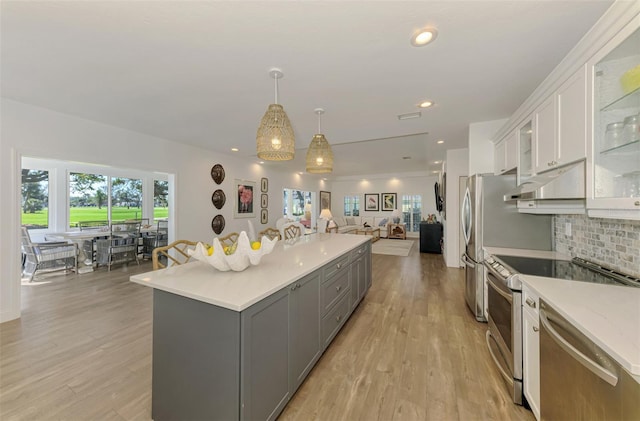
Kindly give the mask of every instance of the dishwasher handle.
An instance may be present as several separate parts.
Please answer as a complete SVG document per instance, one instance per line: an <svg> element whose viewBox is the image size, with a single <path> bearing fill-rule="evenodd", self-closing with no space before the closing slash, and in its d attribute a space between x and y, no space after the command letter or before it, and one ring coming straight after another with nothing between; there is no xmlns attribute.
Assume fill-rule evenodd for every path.
<svg viewBox="0 0 640 421"><path fill-rule="evenodd" d="M559 334L551 325L546 311L542 308L540 308L539 313L540 321L542 325L556 343L571 356L586 368L611 385L616 386L618 379L617 375L609 370L601 366L578 350Z"/></svg>

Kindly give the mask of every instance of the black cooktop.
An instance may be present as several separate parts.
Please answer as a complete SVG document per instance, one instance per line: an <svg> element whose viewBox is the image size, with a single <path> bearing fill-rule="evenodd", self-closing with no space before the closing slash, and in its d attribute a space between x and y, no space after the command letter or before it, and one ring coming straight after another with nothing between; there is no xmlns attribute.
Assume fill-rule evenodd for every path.
<svg viewBox="0 0 640 421"><path fill-rule="evenodd" d="M515 256L501 256L495 256L518 273L530 275L556 278L604 284L619 285L640 287L640 280L611 270L582 259L575 258L571 261L539 258L535 258Z"/></svg>

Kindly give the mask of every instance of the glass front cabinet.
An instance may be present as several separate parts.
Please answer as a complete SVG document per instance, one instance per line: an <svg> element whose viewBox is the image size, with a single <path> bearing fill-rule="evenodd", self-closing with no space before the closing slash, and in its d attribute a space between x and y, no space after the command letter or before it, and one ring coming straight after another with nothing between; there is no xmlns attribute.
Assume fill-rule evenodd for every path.
<svg viewBox="0 0 640 421"><path fill-rule="evenodd" d="M640 17L636 18L622 30L595 55L588 65L589 73L589 85L593 95L591 120L587 126L593 141L590 148L591 162L587 176L587 207L593 216L605 216L614 212L618 217L640 219Z"/></svg>

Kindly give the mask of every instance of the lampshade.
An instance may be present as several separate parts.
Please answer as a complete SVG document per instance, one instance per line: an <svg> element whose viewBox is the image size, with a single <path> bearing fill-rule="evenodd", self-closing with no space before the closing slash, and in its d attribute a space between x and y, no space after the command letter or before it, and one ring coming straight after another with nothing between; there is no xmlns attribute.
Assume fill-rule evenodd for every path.
<svg viewBox="0 0 640 421"><path fill-rule="evenodd" d="M283 77L283 73L278 69L271 69L270 74L275 80L275 104L270 104L262 119L258 129L256 138L257 146L257 156L261 159L275 161L293 160L295 153L295 138L292 126L284 109L278 102L278 79Z"/></svg>
<svg viewBox="0 0 640 421"><path fill-rule="evenodd" d="M322 210L319 217L326 220L330 220L333 218L330 210L328 208Z"/></svg>
<svg viewBox="0 0 640 421"><path fill-rule="evenodd" d="M318 174L323 173L330 173L333 169L333 153L330 145L323 134L321 134L320 117L324 112L324 111L321 107L314 110L318 116L318 134L314 135L307 151L306 160L306 171L310 173L314 173Z"/></svg>

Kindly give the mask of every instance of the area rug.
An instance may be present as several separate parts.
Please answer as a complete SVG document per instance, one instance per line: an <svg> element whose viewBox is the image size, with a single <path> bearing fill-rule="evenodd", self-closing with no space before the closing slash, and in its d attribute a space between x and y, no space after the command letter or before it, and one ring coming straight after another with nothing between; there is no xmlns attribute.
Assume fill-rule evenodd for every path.
<svg viewBox="0 0 640 421"><path fill-rule="evenodd" d="M413 245L414 241L410 240L402 240L382 239L372 244L372 254L379 254L401 256L407 257L410 252Z"/></svg>

